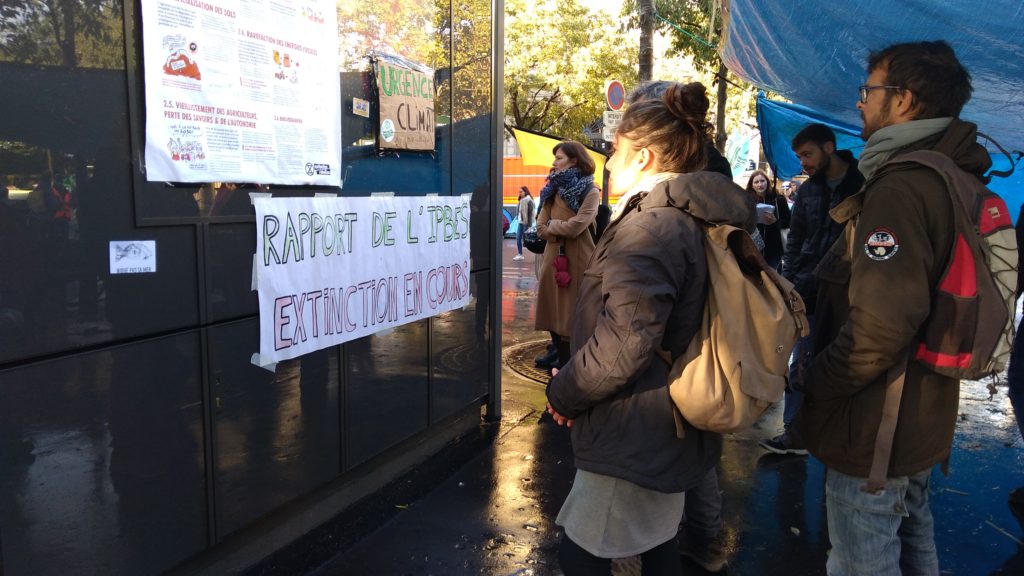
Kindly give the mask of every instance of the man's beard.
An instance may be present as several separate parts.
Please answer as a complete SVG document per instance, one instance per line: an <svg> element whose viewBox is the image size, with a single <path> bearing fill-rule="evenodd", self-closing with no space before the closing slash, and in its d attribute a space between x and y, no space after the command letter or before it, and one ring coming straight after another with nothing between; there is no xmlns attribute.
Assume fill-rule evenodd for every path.
<svg viewBox="0 0 1024 576"><path fill-rule="evenodd" d="M862 111L861 113L862 129L860 135L861 139L866 142L870 137L877 129L872 126L868 126L866 119Z"/></svg>
<svg viewBox="0 0 1024 576"><path fill-rule="evenodd" d="M816 168L816 173L826 174L831 164L831 156L832 155L825 153L823 162ZM824 153L824 150L821 151Z"/></svg>
<svg viewBox="0 0 1024 576"><path fill-rule="evenodd" d="M891 104L889 99L887 99L880 111L876 122L871 125L869 125L862 110L861 115L863 128L860 137L866 142L874 133L890 124L891 114Z"/></svg>
<svg viewBox="0 0 1024 576"><path fill-rule="evenodd" d="M818 146L822 153L823 159L820 164L817 165L812 168L813 172L810 172L805 169L809 176L816 176L819 174L824 174L828 169L830 165L831 161L831 155L825 152L824 149Z"/></svg>

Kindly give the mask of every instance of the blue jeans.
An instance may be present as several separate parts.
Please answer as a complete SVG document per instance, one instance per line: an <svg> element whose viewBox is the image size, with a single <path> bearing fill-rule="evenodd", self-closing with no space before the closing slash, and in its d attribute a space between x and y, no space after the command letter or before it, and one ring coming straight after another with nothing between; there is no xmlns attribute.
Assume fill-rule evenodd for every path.
<svg viewBox="0 0 1024 576"><path fill-rule="evenodd" d="M520 223L517 228L516 234L517 246L518 255L522 255L523 250L523 246L524 234L526 229L522 223Z"/></svg>
<svg viewBox="0 0 1024 576"><path fill-rule="evenodd" d="M794 348L789 373L789 380L790 384L785 391L783 421L784 426L787 430L799 411L802 404L803 397L802 393L792 389L793 382L798 382L804 369L809 366L813 351L813 335L809 329L808 335L804 337L799 337ZM807 314L808 326L813 326L813 314Z"/></svg>
<svg viewBox="0 0 1024 576"><path fill-rule="evenodd" d="M1008 386L1008 394L1016 418L1017 424L1023 438L1024 436L1024 336L1021 336L1020 330L1024 328L1024 318L1023 318L1017 329L1017 335L1014 340L1007 374Z"/></svg>
<svg viewBox="0 0 1024 576"><path fill-rule="evenodd" d="M828 468L826 480L826 499L829 536L832 547L827 563L827 575L835 576L937 576L939 572L932 517L928 504L928 497L931 468L912 475L888 479L886 491L877 495L860 491L866 479L852 477Z"/></svg>

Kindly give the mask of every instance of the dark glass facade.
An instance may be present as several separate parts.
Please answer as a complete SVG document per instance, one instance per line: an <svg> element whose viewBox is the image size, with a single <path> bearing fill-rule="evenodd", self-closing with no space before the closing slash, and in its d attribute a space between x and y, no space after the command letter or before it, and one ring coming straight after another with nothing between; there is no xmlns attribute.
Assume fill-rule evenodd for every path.
<svg viewBox="0 0 1024 576"><path fill-rule="evenodd" d="M280 364L272 373L249 363L258 346L257 297L250 287L255 237L254 213L244 189L221 185L147 182L143 157L145 126L140 0L12 1L0 13L0 386L0 572L6 576L84 573L157 574L216 550L220 544L326 486L337 485L388 457L389 450L427 433L452 416L491 398L496 387L491 323L496 292L495 160L502 134L495 132L495 25L491 1L415 0L361 3L338 0L344 189L269 186L276 195L310 195L320 191L355 197L386 190L401 195L471 195L472 305ZM352 97L373 101L373 78L366 54L386 50L435 69L436 151L380 154L374 146L375 119L352 115ZM111 241L155 241L158 271L147 274L109 274Z"/></svg>

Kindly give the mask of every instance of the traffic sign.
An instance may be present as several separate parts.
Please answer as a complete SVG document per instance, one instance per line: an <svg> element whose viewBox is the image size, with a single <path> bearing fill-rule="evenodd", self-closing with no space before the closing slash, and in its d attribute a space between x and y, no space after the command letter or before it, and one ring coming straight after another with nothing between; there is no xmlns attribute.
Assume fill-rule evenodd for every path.
<svg viewBox="0 0 1024 576"><path fill-rule="evenodd" d="M622 82L615 80L611 80L605 82L605 95L608 108L616 111L621 109L625 102L625 91Z"/></svg>
<svg viewBox="0 0 1024 576"><path fill-rule="evenodd" d="M620 124L623 116L624 112L620 111L616 111L606 110L603 114L603 124L607 127L615 128Z"/></svg>
<svg viewBox="0 0 1024 576"><path fill-rule="evenodd" d="M602 139L608 141L613 141L615 132L622 119L624 112L620 111L606 110L603 114L603 120Z"/></svg>

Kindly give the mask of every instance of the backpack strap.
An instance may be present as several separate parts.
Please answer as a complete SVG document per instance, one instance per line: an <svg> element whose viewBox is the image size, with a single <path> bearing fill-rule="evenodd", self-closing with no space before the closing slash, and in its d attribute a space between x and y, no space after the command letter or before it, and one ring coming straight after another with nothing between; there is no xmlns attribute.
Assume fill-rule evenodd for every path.
<svg viewBox="0 0 1024 576"><path fill-rule="evenodd" d="M876 437L873 459L867 482L861 487L861 491L877 495L885 490L893 443L909 360L907 357L887 371L885 400L883 405L882 418Z"/></svg>
<svg viewBox="0 0 1024 576"><path fill-rule="evenodd" d="M884 491L886 487L893 444L903 392L906 373L909 365L910 357L908 353L898 363L889 368L886 374L886 390L882 413L882 418L876 436L872 462L867 481L861 487L861 491L877 495ZM847 236L847 257L852 260L853 246L850 236L854 233L855 222L848 222L844 232Z"/></svg>
<svg viewBox="0 0 1024 576"><path fill-rule="evenodd" d="M867 482L860 488L863 492L878 494L885 490L895 433L907 369L920 342L915 342L907 356L887 371L886 380L886 389L882 412L882 417L876 437L873 458ZM981 197L973 197L971 188L958 186L950 179L950 159L938 152L927 150L921 150L902 155L892 160L892 166L920 165L932 169L944 179L944 188L950 198L955 231L969 231L976 228L967 215L973 210L977 211ZM943 473L948 471L948 456L943 465ZM964 240L974 241L974 237L967 235ZM947 259L953 259L952 250Z"/></svg>
<svg viewBox="0 0 1024 576"><path fill-rule="evenodd" d="M685 427L683 423L683 417L677 405L672 401L673 414L676 434L677 439L681 439L685 438ZM667 364L667 370L671 371L673 366L673 361L671 353L660 346L655 349L656 355Z"/></svg>

